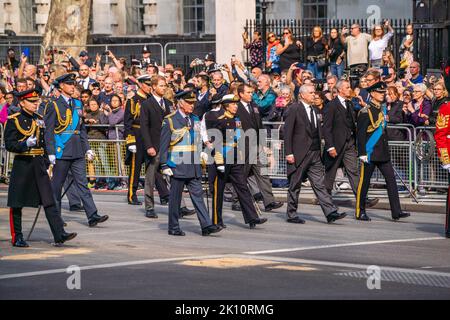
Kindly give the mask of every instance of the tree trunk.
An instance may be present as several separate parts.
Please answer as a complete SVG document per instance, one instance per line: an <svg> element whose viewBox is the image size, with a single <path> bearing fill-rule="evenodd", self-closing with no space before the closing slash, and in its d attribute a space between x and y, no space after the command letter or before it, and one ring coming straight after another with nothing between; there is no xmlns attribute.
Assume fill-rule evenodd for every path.
<svg viewBox="0 0 450 320"><path fill-rule="evenodd" d="M48 18L43 39L43 46L46 50L53 49L61 49L65 50L74 57L78 57L79 52L85 49L88 34L89 20L91 8L91 0L52 0ZM61 62L57 59L63 59L63 57L56 54L55 57L56 63ZM41 54L42 58L46 54Z"/></svg>

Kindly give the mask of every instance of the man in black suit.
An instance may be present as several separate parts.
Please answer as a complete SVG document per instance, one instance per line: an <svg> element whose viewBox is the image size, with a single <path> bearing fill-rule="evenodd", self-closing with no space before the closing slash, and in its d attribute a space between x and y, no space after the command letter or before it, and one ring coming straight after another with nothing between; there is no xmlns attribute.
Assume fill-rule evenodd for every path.
<svg viewBox="0 0 450 320"><path fill-rule="evenodd" d="M211 109L210 101L209 86L209 77L206 75L197 75L196 77L198 81L196 88L198 92L197 93L197 101L194 108L193 114L202 119L204 114Z"/></svg>
<svg viewBox="0 0 450 320"><path fill-rule="evenodd" d="M325 142L325 151L323 156L325 167L325 187L331 195L336 176L336 172L338 168L343 166L349 180L353 192L356 196L357 187L359 179L358 166L358 160L355 141L356 131L354 107L351 101L351 86L349 81L345 80L340 80L337 84L338 96L329 103L325 105L323 113L323 134ZM366 202L369 207L374 205L380 200L376 198Z"/></svg>
<svg viewBox="0 0 450 320"><path fill-rule="evenodd" d="M156 218L158 217L154 210L154 191L156 175L159 168L159 155L161 128L164 118L170 114L171 106L171 102L163 97L167 89L167 83L165 78L161 76L156 76L151 79L152 92L147 99L142 102L140 121L140 129L144 145L144 149L146 154L146 170L144 191L145 195L144 202L145 200L146 217L151 218ZM195 214L194 210L188 210L183 202L180 210L181 216Z"/></svg>
<svg viewBox="0 0 450 320"><path fill-rule="evenodd" d="M325 215L329 224L346 216L346 213L339 213L324 185L324 168L321 159L321 130L317 115L312 107L314 101L315 91L314 85L310 84L305 84L300 88L299 99L299 103L292 104L287 112L285 124L284 137L285 151L287 163L287 173L289 181L287 214L288 218L287 221L291 223L304 223L306 222L297 215L298 199L302 182L305 177L310 181L314 192Z"/></svg>
<svg viewBox="0 0 450 320"><path fill-rule="evenodd" d="M284 203L275 201L272 190L272 186L269 177L261 175L261 164L259 156L259 152L263 152L263 148L266 146L265 141L260 141L259 136L260 130L266 130L263 126L259 111L258 106L252 103L253 88L249 85L245 84L241 84L238 88L238 92L240 99L238 106L237 115L240 119L243 131L250 139L245 138L245 165L244 167L246 176L248 177L252 176L254 178L263 198L266 212L282 207ZM253 142L256 143L256 148L254 148ZM252 134L255 139L252 139Z"/></svg>

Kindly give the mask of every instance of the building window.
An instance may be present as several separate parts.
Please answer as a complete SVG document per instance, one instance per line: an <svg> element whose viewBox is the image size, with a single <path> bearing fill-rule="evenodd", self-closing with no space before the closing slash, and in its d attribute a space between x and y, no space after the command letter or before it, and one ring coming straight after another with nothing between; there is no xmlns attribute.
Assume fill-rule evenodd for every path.
<svg viewBox="0 0 450 320"><path fill-rule="evenodd" d="M195 33L197 34L205 32L205 17L204 12L205 8L204 4L204 0L183 0L183 21L184 33Z"/></svg>
<svg viewBox="0 0 450 320"><path fill-rule="evenodd" d="M144 11L145 11L144 7L143 0L127 0L126 3L127 7L126 8L127 34L132 35L144 34Z"/></svg>
<svg viewBox="0 0 450 320"><path fill-rule="evenodd" d="M36 5L34 0L33 1L25 0L21 0L19 1L20 13L20 27L21 33L37 33L36 15L37 9Z"/></svg>
<svg viewBox="0 0 450 320"><path fill-rule="evenodd" d="M262 11L261 7L262 0L256 0L256 20L259 24L261 22L262 16Z"/></svg>
<svg viewBox="0 0 450 320"><path fill-rule="evenodd" d="M318 24L327 20L328 2L328 0L303 0L303 17L304 21L312 23Z"/></svg>

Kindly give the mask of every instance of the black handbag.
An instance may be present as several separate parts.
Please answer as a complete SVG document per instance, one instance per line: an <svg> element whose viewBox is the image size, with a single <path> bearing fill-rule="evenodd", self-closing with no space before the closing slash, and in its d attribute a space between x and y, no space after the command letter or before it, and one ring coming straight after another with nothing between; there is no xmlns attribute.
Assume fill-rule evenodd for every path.
<svg viewBox="0 0 450 320"><path fill-rule="evenodd" d="M317 56L317 65L319 68L323 68L327 67L329 63L328 62L327 56L324 54L322 55Z"/></svg>

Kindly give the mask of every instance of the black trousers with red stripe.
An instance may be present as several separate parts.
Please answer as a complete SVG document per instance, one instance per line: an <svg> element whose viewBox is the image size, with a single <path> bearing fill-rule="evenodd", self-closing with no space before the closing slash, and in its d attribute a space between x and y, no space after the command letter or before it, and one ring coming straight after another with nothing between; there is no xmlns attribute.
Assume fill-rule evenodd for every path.
<svg viewBox="0 0 450 320"><path fill-rule="evenodd" d="M446 235L449 236L450 236L450 191L450 173L448 176L448 185L449 183L447 195L446 211L445 230Z"/></svg>
<svg viewBox="0 0 450 320"><path fill-rule="evenodd" d="M222 224L223 222L222 214L223 204L223 198L225 185L228 180L231 182L236 191L241 208L245 223L249 223L253 220L259 218L255 208L252 197L247 184L247 178L244 169L244 165L236 164L232 164L230 165L225 165L225 173L216 172L217 174L213 184L212 219L213 224Z"/></svg>
<svg viewBox="0 0 450 320"><path fill-rule="evenodd" d="M63 233L64 233L63 221L60 215L56 206L53 205L48 207L44 208L45 214L55 241L56 242L60 241ZM10 228L12 239L13 244L19 239L23 239L22 226L22 208L10 208Z"/></svg>

